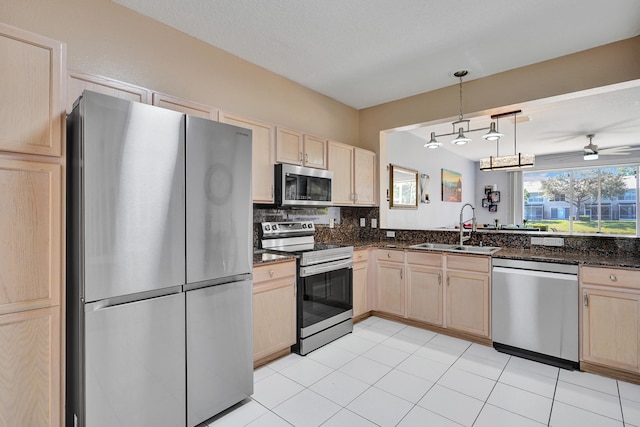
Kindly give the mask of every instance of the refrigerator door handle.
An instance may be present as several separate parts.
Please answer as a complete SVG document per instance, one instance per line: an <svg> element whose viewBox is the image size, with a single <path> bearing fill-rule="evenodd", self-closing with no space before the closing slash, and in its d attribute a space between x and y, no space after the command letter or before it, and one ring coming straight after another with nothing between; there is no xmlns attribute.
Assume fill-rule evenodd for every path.
<svg viewBox="0 0 640 427"><path fill-rule="evenodd" d="M84 304L84 309L85 313L92 312L128 303L139 301L175 294L182 292L182 285L150 291L104 299Z"/></svg>
<svg viewBox="0 0 640 427"><path fill-rule="evenodd" d="M185 284L184 289L185 292L204 288L212 286L222 285L230 283L244 281L248 280L252 280L252 273L244 273L246 274L241 274L219 278L202 281L193 283Z"/></svg>

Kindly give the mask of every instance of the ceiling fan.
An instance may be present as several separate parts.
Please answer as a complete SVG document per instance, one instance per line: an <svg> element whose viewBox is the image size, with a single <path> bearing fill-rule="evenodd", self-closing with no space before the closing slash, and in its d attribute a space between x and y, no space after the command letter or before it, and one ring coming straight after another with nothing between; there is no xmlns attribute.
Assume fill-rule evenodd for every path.
<svg viewBox="0 0 640 427"><path fill-rule="evenodd" d="M612 147L608 148L598 149L598 145L594 145L592 141L596 134L589 134L585 136L588 138L589 142L584 148L583 156L584 160L593 160L598 159L599 155L628 155L632 151L640 149L639 147L633 148L627 145L625 146Z"/></svg>

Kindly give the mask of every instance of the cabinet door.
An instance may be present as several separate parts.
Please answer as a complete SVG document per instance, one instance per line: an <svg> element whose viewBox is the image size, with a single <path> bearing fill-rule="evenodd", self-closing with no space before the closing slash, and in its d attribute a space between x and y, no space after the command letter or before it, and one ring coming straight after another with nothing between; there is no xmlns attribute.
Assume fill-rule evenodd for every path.
<svg viewBox="0 0 640 427"><path fill-rule="evenodd" d="M354 201L353 178L353 157L354 151L352 146L330 141L328 144L328 169L333 172L333 201L334 205L353 205Z"/></svg>
<svg viewBox="0 0 640 427"><path fill-rule="evenodd" d="M0 23L0 64L0 93L5 104L0 115L0 150L31 154L54 156L62 156L63 121L65 113L63 69L65 60L65 47L62 43Z"/></svg>
<svg viewBox="0 0 640 427"><path fill-rule="evenodd" d="M153 105L201 118L218 121L218 110L213 107L165 94L154 92L153 95Z"/></svg>
<svg viewBox="0 0 640 427"><path fill-rule="evenodd" d="M25 311L19 313L0 315L0 370L0 424L8 426L27 426L52 427L61 425L60 401L61 391L60 306L42 309Z"/></svg>
<svg viewBox="0 0 640 427"><path fill-rule="evenodd" d="M327 141L321 138L309 135L304 135L303 141L304 161L304 166L325 169L327 168Z"/></svg>
<svg viewBox="0 0 640 427"><path fill-rule="evenodd" d="M583 286L582 349L583 360L626 370L639 371L640 322L640 292L606 291Z"/></svg>
<svg viewBox="0 0 640 427"><path fill-rule="evenodd" d="M276 163L285 163L298 165L302 165L303 157L303 134L299 132L281 127L276 127Z"/></svg>
<svg viewBox="0 0 640 427"><path fill-rule="evenodd" d="M377 301L378 309L381 311L401 316L405 316L405 300L404 277L404 264L384 262L378 261Z"/></svg>
<svg viewBox="0 0 640 427"><path fill-rule="evenodd" d="M442 303L443 299L442 290L442 270L413 265L407 265L407 317L413 319L427 322L442 326L443 322L442 313Z"/></svg>
<svg viewBox="0 0 640 427"><path fill-rule="evenodd" d="M220 118L222 122L252 130L252 198L254 203L274 203L274 154L275 146L274 142L275 134L275 126L235 115L221 112Z"/></svg>
<svg viewBox="0 0 640 427"><path fill-rule="evenodd" d="M448 328L455 329L489 338L490 300L490 295L489 276L484 274L449 271L447 274L447 282L445 299L446 303L446 319L445 326Z"/></svg>
<svg viewBox="0 0 640 427"><path fill-rule="evenodd" d="M358 148L354 148L354 182L355 204L360 205L375 205L376 198L375 197L375 153L370 151Z"/></svg>
<svg viewBox="0 0 640 427"><path fill-rule="evenodd" d="M295 328L296 322L295 281L295 277L291 276L266 282L254 283L253 300L254 326L254 361L261 359L291 346L296 343L296 332Z"/></svg>
<svg viewBox="0 0 640 427"><path fill-rule="evenodd" d="M60 304L62 242L61 238L62 222L62 180L61 166L56 164L4 159L0 157L0 246L0 314L9 312Z"/></svg>
<svg viewBox="0 0 640 427"><path fill-rule="evenodd" d="M68 73L68 84L67 111L71 112L74 103L84 90L88 90L99 93L105 94L130 101L145 103L151 103L151 91L147 89L108 78L81 73L76 71L70 70Z"/></svg>
<svg viewBox="0 0 640 427"><path fill-rule="evenodd" d="M353 270L353 317L356 317L369 311L367 305L367 287L368 265L366 261L364 262L360 262L354 263Z"/></svg>

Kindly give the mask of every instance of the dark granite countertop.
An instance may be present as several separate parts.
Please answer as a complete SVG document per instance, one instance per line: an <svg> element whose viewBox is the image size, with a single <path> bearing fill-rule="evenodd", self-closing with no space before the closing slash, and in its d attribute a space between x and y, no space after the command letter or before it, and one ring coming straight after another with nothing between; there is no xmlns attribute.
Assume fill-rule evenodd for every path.
<svg viewBox="0 0 640 427"><path fill-rule="evenodd" d="M528 248L524 249L504 247L492 255L495 258L512 259L558 263L563 264L582 264L586 265L631 268L640 268L640 257L622 257L613 255L607 256L595 255L578 251L566 251L543 248ZM341 245L353 246L354 250L373 248L380 248L423 251L423 250L409 248L416 243L406 243L394 241L372 241L361 240L357 241L340 241ZM296 258L292 256L272 254L256 248L253 257L253 266L269 263L287 261ZM471 256L490 256L481 254L464 254ZM432 252L451 253L449 252L433 250Z"/></svg>
<svg viewBox="0 0 640 427"><path fill-rule="evenodd" d="M277 254L271 253L261 250L255 249L253 256L253 266L255 267L261 265L267 264L287 261L295 259L295 256Z"/></svg>
<svg viewBox="0 0 640 427"><path fill-rule="evenodd" d="M612 255L605 256L595 255L578 251L563 251L551 249L536 248L532 249L531 248L523 249L502 247L504 248L492 255L496 258L524 260L569 264L580 264L598 266L604 266L630 268L640 268L640 256L636 257L623 257ZM350 245L354 246L354 250L373 248L386 248L391 249L423 251L423 250L409 248L415 243L408 243L388 241L362 241L346 242L339 242L344 245ZM433 250L432 252L451 253L449 252ZM488 256L490 255L473 254L477 256Z"/></svg>

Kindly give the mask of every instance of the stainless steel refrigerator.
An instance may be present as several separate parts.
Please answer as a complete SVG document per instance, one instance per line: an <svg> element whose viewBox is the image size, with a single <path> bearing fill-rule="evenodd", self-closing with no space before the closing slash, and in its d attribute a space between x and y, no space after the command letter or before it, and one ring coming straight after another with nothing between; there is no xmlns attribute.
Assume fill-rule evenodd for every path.
<svg viewBox="0 0 640 427"><path fill-rule="evenodd" d="M67 304L67 426L195 426L253 393L252 346L252 281L251 131L175 112L85 91L68 117Z"/></svg>

